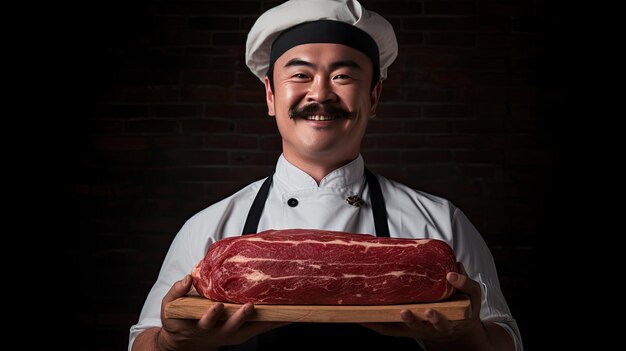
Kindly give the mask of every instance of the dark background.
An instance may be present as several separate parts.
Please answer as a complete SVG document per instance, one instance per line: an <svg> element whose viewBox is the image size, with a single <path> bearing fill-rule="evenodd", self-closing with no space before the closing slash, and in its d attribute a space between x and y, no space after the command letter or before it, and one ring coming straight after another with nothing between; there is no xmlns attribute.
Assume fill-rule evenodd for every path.
<svg viewBox="0 0 626 351"><path fill-rule="evenodd" d="M54 261L79 292L64 305L63 328L73 332L66 349L117 350L126 348L129 328L135 323L169 245L183 222L195 213L270 173L280 152L280 139L272 118L267 117L262 84L246 69L244 55L246 35L259 14L281 1L156 1L100 2L67 6L52 24L46 59L54 73L51 108L63 116L43 123L47 151L42 160L53 198L46 199L49 226L64 232L54 243L63 247ZM448 198L469 216L494 253L504 294L520 326L527 349L535 349L548 331L548 315L543 311L549 274L556 269L547 257L558 220L562 125L568 103L567 37L562 6L555 2L538 0L500 1L364 1L364 6L385 16L395 27L400 52L384 84L380 108L364 139L362 153L369 167L380 174L426 192Z"/></svg>

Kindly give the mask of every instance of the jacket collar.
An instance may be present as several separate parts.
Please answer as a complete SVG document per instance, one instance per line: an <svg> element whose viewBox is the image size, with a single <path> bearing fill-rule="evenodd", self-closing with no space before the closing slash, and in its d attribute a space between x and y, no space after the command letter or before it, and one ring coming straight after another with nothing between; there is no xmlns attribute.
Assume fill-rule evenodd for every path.
<svg viewBox="0 0 626 351"><path fill-rule="evenodd" d="M329 173L323 178L318 186L314 178L292 164L283 157L282 153L277 162L275 174L276 179L285 185L288 191L311 188L345 188L363 180L364 172L364 161L361 155L349 163Z"/></svg>

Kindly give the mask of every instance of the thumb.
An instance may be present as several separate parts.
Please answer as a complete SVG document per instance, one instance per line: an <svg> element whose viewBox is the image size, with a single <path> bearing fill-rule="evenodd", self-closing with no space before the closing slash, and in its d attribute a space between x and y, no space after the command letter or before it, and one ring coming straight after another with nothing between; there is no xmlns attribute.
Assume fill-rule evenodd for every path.
<svg viewBox="0 0 626 351"><path fill-rule="evenodd" d="M480 292L480 288L477 282L469 278L467 272L466 272L462 263L459 263L459 272L449 272L446 276L447 281L455 288L467 293L471 294L474 290L478 289L479 294Z"/></svg>
<svg viewBox="0 0 626 351"><path fill-rule="evenodd" d="M459 273L453 272L449 272L446 277L448 282L457 290L468 295L470 299L472 308L472 315L477 316L479 315L482 297L481 298L482 293L481 288L479 283L469 278L462 264L459 264Z"/></svg>
<svg viewBox="0 0 626 351"><path fill-rule="evenodd" d="M186 295L190 290L192 281L192 277L188 274L181 280L174 283L172 287L164 297L162 302L165 303L170 302L178 298Z"/></svg>

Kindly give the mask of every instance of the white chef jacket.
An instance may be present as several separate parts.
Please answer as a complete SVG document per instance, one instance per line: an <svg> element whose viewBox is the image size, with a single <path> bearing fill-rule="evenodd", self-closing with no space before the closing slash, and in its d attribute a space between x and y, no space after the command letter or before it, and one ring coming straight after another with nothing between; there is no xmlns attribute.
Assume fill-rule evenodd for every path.
<svg viewBox="0 0 626 351"><path fill-rule="evenodd" d="M482 290L481 319L496 322L507 330L513 337L517 350L522 350L521 336L516 322L512 317L506 301L501 291L493 258L482 237L461 210L445 199L421 192L378 175L388 215L388 224L391 237L408 238L431 238L446 241L453 249L458 261L462 262L469 276L481 284ZM352 162L328 174L319 184L308 174L291 164L281 155L278 160L273 180L257 230L302 228L332 230L376 235L372 211L368 203L370 188L365 185L364 160L360 155ZM130 328L129 351L136 336L145 329L161 325L160 312L162 299L174 283L190 273L192 269L205 255L211 244L226 237L240 236L251 205L263 181L258 180L229 197L197 213L186 222L174 239L165 258L158 277L145 302L138 323ZM367 204L359 208L349 204L345 198L358 194Z"/></svg>

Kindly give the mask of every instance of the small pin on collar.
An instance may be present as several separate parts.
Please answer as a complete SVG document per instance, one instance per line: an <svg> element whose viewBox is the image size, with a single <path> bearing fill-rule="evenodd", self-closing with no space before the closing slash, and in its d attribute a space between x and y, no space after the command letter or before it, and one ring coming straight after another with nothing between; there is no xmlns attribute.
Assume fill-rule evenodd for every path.
<svg viewBox="0 0 626 351"><path fill-rule="evenodd" d="M347 203L355 207L361 207L365 205L365 201L362 199L361 199L359 195L353 195L346 198Z"/></svg>

